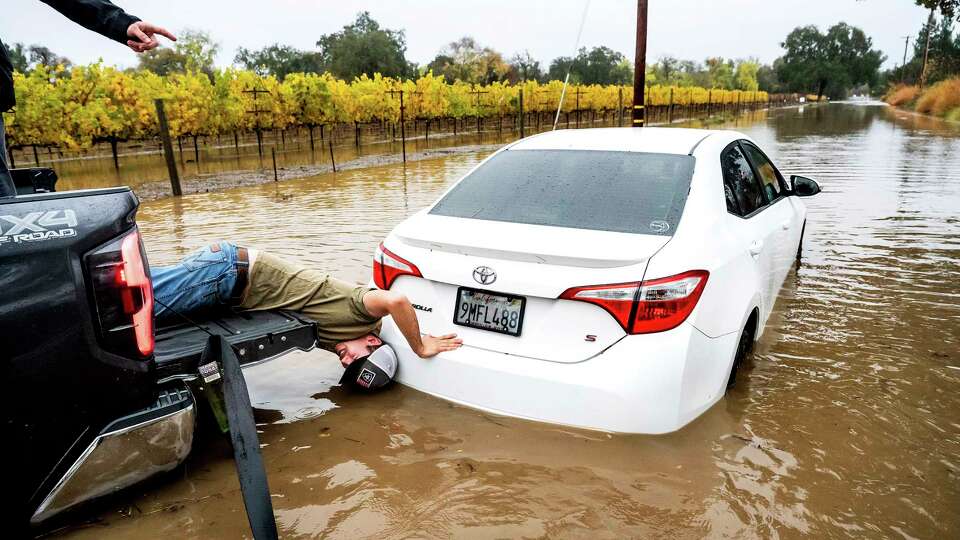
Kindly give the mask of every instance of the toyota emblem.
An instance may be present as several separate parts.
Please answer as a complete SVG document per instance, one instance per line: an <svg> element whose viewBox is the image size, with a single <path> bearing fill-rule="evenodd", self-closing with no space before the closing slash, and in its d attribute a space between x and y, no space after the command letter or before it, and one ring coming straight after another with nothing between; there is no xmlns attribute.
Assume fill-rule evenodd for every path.
<svg viewBox="0 0 960 540"><path fill-rule="evenodd" d="M492 268L485 266L479 266L473 270L473 277L475 281L483 285L489 285L495 282L497 277L496 272Z"/></svg>

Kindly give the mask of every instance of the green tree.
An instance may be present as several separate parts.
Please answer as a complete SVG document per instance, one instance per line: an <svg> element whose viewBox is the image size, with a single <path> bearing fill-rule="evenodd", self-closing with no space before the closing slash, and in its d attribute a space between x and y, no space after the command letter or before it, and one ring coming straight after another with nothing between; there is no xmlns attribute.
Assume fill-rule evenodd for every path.
<svg viewBox="0 0 960 540"><path fill-rule="evenodd" d="M395 78L409 77L415 75L415 66L407 61L405 56L406 48L404 31L384 29L365 11L358 14L354 22L345 26L340 32L324 35L315 43L320 49L320 61L325 70L338 77L349 79L365 74L371 77L376 73Z"/></svg>
<svg viewBox="0 0 960 540"><path fill-rule="evenodd" d="M27 51L25 47L22 43L14 43L12 47L7 48L13 69L21 73L26 73L29 68L29 62L26 55Z"/></svg>
<svg viewBox="0 0 960 540"><path fill-rule="evenodd" d="M709 87L714 88L725 89L729 90L734 89L734 62L731 60L726 60L721 57L712 57L706 59L705 63L709 74Z"/></svg>
<svg viewBox="0 0 960 540"><path fill-rule="evenodd" d="M262 75L273 75L282 80L291 73L319 73L323 71L319 53L298 50L290 46L274 44L259 50L250 50L242 47L238 48L233 62Z"/></svg>
<svg viewBox="0 0 960 540"><path fill-rule="evenodd" d="M816 92L818 101L824 94L837 98L844 98L850 88L864 84L875 86L879 79L879 68L886 57L880 52L872 49L872 40L859 29L842 22L830 27L824 35L814 25L795 28L781 45L786 51L778 68L777 76L791 91Z"/></svg>
<svg viewBox="0 0 960 540"><path fill-rule="evenodd" d="M954 19L945 15L939 22L936 18L927 20L916 37L912 53L912 57L907 64L888 74L888 79L894 82L902 81L912 84L917 83L922 66L924 54L926 48L928 31L930 35L930 40L926 78L927 83L936 82L947 78L960 72L960 33L954 34Z"/></svg>
<svg viewBox="0 0 960 540"><path fill-rule="evenodd" d="M140 69L148 70L159 75L167 75L173 73L184 73L193 71L202 72L212 78L214 70L214 60L219 49L219 44L213 41L209 34L199 31L186 30L180 33L177 41L172 48L160 47L138 55Z"/></svg>
<svg viewBox="0 0 960 540"><path fill-rule="evenodd" d="M747 91L755 91L759 89L758 74L760 67L760 63L755 60L742 60L737 63L734 74L734 77L736 89Z"/></svg>
<svg viewBox="0 0 960 540"><path fill-rule="evenodd" d="M672 56L666 55L661 57L653 66L653 79L647 79L651 85L654 79L657 84L668 86L678 84L681 75L680 66L681 61Z"/></svg>
<svg viewBox="0 0 960 540"><path fill-rule="evenodd" d="M59 65L69 68L72 64L68 58L59 56L48 48L40 45L32 45L28 48L29 58L29 62L32 67L43 66L53 68Z"/></svg>
<svg viewBox="0 0 960 540"><path fill-rule="evenodd" d="M938 10L942 13L944 17L949 19L955 16L960 20L960 0L915 0L915 4L931 10Z"/></svg>
<svg viewBox="0 0 960 540"><path fill-rule="evenodd" d="M449 84L459 80L474 84L488 84L505 79L512 68L504 60L502 54L489 47L482 47L473 37L465 36L451 43L441 51L427 67L432 72L437 75L442 75Z"/></svg>
<svg viewBox="0 0 960 540"><path fill-rule="evenodd" d="M509 77L512 82L536 81L541 82L544 80L544 73L540 65L540 62L536 60L530 55L529 50L522 53L518 53L511 57L509 65L511 69Z"/></svg>
<svg viewBox="0 0 960 540"><path fill-rule="evenodd" d="M711 84L709 73L700 63L690 60L684 60L679 63L680 74L679 77L679 84L682 86L696 86L710 88Z"/></svg>
<svg viewBox="0 0 960 540"><path fill-rule="evenodd" d="M758 70L757 75L758 89L764 91L771 93L778 93L782 91L782 86L777 76L777 62L775 61L773 65L761 65Z"/></svg>
<svg viewBox="0 0 960 540"><path fill-rule="evenodd" d="M605 46L589 49L581 48L576 57L558 57L551 64L549 70L549 78L557 80L564 79L569 69L571 81L577 84L599 84L603 85L616 84L626 84L632 81L632 68L623 55Z"/></svg>

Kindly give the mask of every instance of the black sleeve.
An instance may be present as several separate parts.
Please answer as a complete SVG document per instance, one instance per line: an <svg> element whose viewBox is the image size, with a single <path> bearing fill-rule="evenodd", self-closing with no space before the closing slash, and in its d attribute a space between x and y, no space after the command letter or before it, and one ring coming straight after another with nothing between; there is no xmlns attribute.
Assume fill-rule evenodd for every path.
<svg viewBox="0 0 960 540"><path fill-rule="evenodd" d="M127 29L131 24L141 19L130 15L119 7L106 0L40 0L78 24L118 42L125 44L128 39Z"/></svg>

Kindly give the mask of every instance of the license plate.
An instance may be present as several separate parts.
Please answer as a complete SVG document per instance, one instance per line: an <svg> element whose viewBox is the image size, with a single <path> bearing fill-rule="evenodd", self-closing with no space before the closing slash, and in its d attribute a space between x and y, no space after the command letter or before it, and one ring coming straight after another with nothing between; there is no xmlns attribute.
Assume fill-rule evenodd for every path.
<svg viewBox="0 0 960 540"><path fill-rule="evenodd" d="M461 287L458 289L454 324L516 336L520 335L522 327L525 304L525 297L500 294Z"/></svg>

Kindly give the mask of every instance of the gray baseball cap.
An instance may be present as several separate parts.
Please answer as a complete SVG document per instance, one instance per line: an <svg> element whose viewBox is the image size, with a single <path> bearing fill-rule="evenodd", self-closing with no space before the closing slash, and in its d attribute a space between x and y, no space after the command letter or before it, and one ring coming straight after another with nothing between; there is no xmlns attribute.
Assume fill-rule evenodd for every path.
<svg viewBox="0 0 960 540"><path fill-rule="evenodd" d="M369 355L355 359L346 369L340 380L340 385L347 385L357 390L368 392L374 392L387 386L394 380L398 367L398 358L392 347L384 343Z"/></svg>

